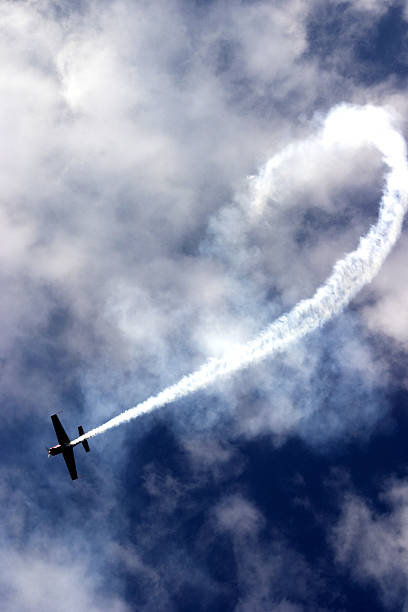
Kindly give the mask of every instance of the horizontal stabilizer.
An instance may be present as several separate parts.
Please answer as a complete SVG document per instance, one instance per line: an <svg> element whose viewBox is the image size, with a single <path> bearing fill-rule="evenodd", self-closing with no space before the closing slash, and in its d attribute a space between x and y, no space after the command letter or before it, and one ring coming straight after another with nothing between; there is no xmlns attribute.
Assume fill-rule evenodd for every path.
<svg viewBox="0 0 408 612"><path fill-rule="evenodd" d="M83 440L82 443L83 446L86 452L89 452L90 450L89 445L87 440ZM79 436L80 436L84 435L84 431L82 426L78 426L78 428Z"/></svg>

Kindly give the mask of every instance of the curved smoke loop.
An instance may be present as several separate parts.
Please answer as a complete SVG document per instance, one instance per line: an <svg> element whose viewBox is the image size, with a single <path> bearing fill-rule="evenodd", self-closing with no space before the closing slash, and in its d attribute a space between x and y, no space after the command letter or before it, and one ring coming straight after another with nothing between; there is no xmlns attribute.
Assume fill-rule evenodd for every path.
<svg viewBox="0 0 408 612"><path fill-rule="evenodd" d="M291 311L272 322L258 337L244 345L234 349L234 353L219 359L211 359L195 372L184 377L178 382L72 441L76 443L97 435L205 387L217 379L284 350L291 344L324 324L343 309L365 284L369 283L377 273L399 236L408 200L408 169L406 157L406 144L402 136L392 127L389 115L384 109L371 106L361 107L342 105L331 110L324 123L322 130L316 138L323 148L340 144L355 147L371 143L379 149L388 168L377 222L360 241L357 249L335 264L333 272L324 285L319 288L312 298L300 301ZM268 161L255 180L252 206L258 210L262 208L273 185L273 171L299 147L301 143L297 145L289 145L285 150Z"/></svg>

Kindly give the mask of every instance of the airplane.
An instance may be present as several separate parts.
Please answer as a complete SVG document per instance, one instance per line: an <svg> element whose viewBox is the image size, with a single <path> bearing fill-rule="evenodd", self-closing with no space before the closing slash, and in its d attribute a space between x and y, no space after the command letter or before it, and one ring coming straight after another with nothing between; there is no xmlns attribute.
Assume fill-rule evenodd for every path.
<svg viewBox="0 0 408 612"><path fill-rule="evenodd" d="M71 477L73 481L78 478L73 448L82 442L72 443L65 431L56 413L50 417L59 443L56 445L48 449L48 457L62 454ZM90 452L88 441L85 439L82 444L86 452ZM79 437L85 434L82 426L78 426Z"/></svg>

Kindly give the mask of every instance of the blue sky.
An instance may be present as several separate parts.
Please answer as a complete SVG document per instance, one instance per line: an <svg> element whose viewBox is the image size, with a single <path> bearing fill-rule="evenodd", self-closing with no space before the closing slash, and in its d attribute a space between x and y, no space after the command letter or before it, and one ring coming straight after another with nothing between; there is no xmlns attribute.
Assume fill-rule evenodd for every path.
<svg viewBox="0 0 408 612"><path fill-rule="evenodd" d="M341 314L279 356L265 360L211 386L91 440L91 453L75 450L80 479L72 483L61 458L47 459L46 448L56 443L49 415L57 411L69 435L75 436L78 424L89 430L172 384L207 361L256 336L267 324L313 293L326 279L336 261L358 245L358 240L377 219L385 168L375 148L325 150L312 140L307 155L297 151L277 169L276 188L259 217L248 217L252 179L267 160L291 144L313 138L330 108L341 103L386 107L397 130L408 137L408 7L394 0L330 0L94 2L0 2L0 125L1 132L0 215L0 358L1 434L0 608L34 612L64 603L65 610L169 612L211 611L402 610L408 605L407 354L407 228L377 276Z"/></svg>

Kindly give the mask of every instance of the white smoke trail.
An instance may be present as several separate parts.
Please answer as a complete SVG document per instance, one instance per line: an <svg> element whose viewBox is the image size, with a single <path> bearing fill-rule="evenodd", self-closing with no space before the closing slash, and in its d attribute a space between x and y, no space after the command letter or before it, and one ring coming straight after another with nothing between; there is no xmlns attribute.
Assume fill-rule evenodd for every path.
<svg viewBox="0 0 408 612"><path fill-rule="evenodd" d="M184 377L178 382L71 442L78 443L167 404L205 387L217 379L247 366L267 356L271 356L285 349L291 344L322 325L344 308L363 286L373 279L400 234L403 219L408 200L408 169L406 157L406 145L402 136L391 126L390 119L385 110L370 106L360 107L343 105L333 109L326 118L321 132L317 138L322 147L332 147L339 144L355 147L370 143L376 146L382 154L385 163L389 168L380 205L378 221L360 241L357 249L335 264L332 274L323 286L318 289L312 298L300 301L290 312L280 317L271 324L254 340L234 349L233 353L218 359L211 359L198 370ZM255 181L253 206L261 210L273 186L273 172L283 160L288 159L296 147L290 145L283 152L269 160Z"/></svg>

